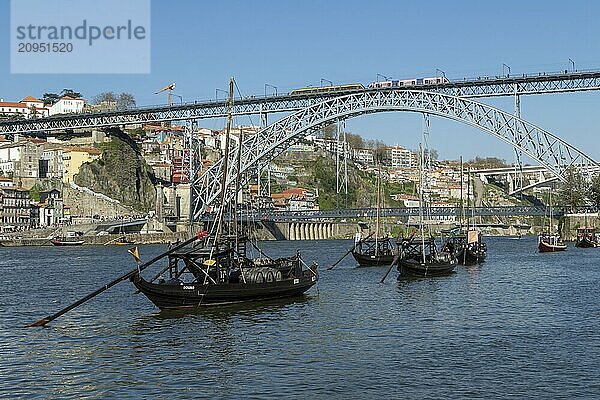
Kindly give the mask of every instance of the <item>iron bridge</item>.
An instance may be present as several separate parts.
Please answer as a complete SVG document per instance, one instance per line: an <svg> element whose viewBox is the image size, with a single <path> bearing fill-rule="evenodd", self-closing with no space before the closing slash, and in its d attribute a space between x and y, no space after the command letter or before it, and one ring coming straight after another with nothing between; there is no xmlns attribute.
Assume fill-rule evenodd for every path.
<svg viewBox="0 0 600 400"><path fill-rule="evenodd" d="M297 111L333 98L356 93L419 90L466 98L473 98L587 91L600 89L600 71L572 72L565 71L564 73L540 74L517 76L487 77L439 84L406 86L387 89L366 89L296 95L252 96L235 99L233 112L235 116L258 114L265 116L270 113ZM169 106L165 105L121 111L58 115L50 117L0 122L0 134L29 133L104 127L183 120L194 120L227 116L227 101L211 100Z"/></svg>
<svg viewBox="0 0 600 400"><path fill-rule="evenodd" d="M256 133L243 139L240 150L233 148L236 144L232 143L232 149L229 154L226 188L235 187L236 176L240 175L241 187L245 186L265 165L303 137L317 131L328 124L365 114L392 111L408 111L435 115L452 119L475 127L507 143L536 161L564 181L564 172L570 167L577 168L587 172L598 169L598 164L593 159L555 135L512 114L470 99L433 92L409 90L392 90L390 91L366 91L333 98L311 106L291 114L262 129ZM192 213L194 220L199 220L203 213L216 202L221 192L223 159L222 158L200 176L192 176ZM229 201L233 196L234 191L228 190L224 201ZM239 152L240 159L236 160Z"/></svg>

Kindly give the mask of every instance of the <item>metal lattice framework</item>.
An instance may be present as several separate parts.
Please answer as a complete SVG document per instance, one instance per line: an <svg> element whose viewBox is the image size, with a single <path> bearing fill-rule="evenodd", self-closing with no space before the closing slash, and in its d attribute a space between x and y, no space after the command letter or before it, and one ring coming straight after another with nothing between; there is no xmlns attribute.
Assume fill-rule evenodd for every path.
<svg viewBox="0 0 600 400"><path fill-rule="evenodd" d="M600 90L600 72L568 72L563 73L503 77L488 77L431 85L407 86L388 89L367 89L351 91L320 92L298 95L284 95L261 97L247 97L235 100L233 114L238 116L256 114L265 115L269 113L297 111L333 98L353 93L368 92L375 93L416 89L461 97L471 98L535 94ZM223 117L227 115L227 106L225 101L202 101L178 105L147 107L130 110L96 113L69 114L15 121L0 122L0 133L25 133L58 131L73 129L95 128L134 124Z"/></svg>
<svg viewBox="0 0 600 400"><path fill-rule="evenodd" d="M243 141L241 152L241 170L237 171L238 163L234 162L236 151L232 151L226 185L230 188L239 172L244 184L254 172L267 162L283 152L301 138L318 130L331 123L364 114L393 111L405 111L426 113L452 119L479 128L518 149L547 168L561 179L566 168L572 166L585 169L597 168L598 164L591 158L553 134L522 119L501 110L469 99L432 92L431 91L367 91L330 99L306 108L285 117L261 130ZM192 184L192 207L194 220L199 220L206 207L213 204L221 190L222 160L219 160ZM232 192L226 197L231 199Z"/></svg>

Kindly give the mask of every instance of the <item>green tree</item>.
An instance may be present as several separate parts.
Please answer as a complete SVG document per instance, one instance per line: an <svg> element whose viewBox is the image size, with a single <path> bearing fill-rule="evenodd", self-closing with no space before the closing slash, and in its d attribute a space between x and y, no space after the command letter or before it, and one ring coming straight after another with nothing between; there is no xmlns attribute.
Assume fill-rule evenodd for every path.
<svg viewBox="0 0 600 400"><path fill-rule="evenodd" d="M588 196L593 205L597 207L600 207L600 174L596 175L592 178L590 187L588 192Z"/></svg>
<svg viewBox="0 0 600 400"><path fill-rule="evenodd" d="M60 95L55 93L47 92L48 93L44 93L43 96L42 101L43 99L44 104L51 105L55 104L59 100L61 96Z"/></svg>
<svg viewBox="0 0 600 400"><path fill-rule="evenodd" d="M77 92L71 89L66 88L61 91L61 97L63 96L67 96L75 98L79 98L81 97L81 93L79 92Z"/></svg>
<svg viewBox="0 0 600 400"><path fill-rule="evenodd" d="M558 201L560 205L567 206L577 206L584 205L587 192L585 179L579 171L572 167L569 167L565 172L565 181L560 184L558 191Z"/></svg>
<svg viewBox="0 0 600 400"><path fill-rule="evenodd" d="M41 186L40 186L37 184L36 184L30 189L29 193L29 197L35 201L38 202L40 201L40 194L42 190Z"/></svg>

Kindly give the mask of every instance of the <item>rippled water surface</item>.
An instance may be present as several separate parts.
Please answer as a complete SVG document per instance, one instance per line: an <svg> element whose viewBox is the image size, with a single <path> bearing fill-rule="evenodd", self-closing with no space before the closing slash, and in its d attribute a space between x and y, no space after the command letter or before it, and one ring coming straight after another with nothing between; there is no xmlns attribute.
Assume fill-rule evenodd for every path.
<svg viewBox="0 0 600 400"><path fill-rule="evenodd" d="M133 267L125 247L35 248L0 248L3 288L0 292L0 396L7 398L275 398L589 398L600 398L600 249L577 249L571 246L566 253L537 254L535 239L488 238L488 261L480 267L459 267L451 277L397 282L394 270L384 284L377 283L387 268L356 268L351 256L330 272L325 269L350 247L351 241L277 242L263 243L263 250L276 257L300 250L306 260L317 260L321 270L320 282L304 298L183 313L161 313L126 281L58 319L45 328L27 328L23 326L55 312ZM163 251L164 246L146 246L139 248L145 260Z"/></svg>

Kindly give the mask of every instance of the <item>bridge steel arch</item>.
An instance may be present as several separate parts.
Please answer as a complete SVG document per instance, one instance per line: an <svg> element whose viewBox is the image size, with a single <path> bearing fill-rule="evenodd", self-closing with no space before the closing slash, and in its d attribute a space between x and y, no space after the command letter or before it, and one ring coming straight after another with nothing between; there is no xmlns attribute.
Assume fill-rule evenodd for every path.
<svg viewBox="0 0 600 400"><path fill-rule="evenodd" d="M240 163L235 162L238 151L231 151L226 186L231 187L239 170L242 175L242 182L246 183L253 173L302 138L331 123L365 114L394 111L403 111L425 113L451 119L478 128L507 143L537 161L563 181L565 168L572 167L588 170L598 170L599 164L581 151L553 134L537 126L500 109L465 98L440 93L414 90L405 91L370 91L351 94L326 100L293 113L273 123L251 136L242 139ZM194 178L191 189L192 215L194 220L199 220L208 206L216 202L221 190L222 158L201 175ZM233 196L233 191L228 191L227 201Z"/></svg>

